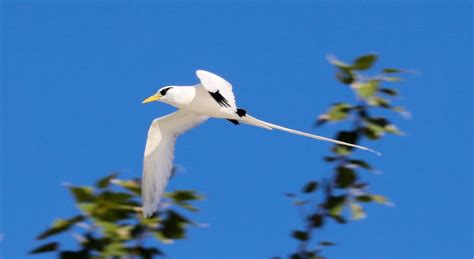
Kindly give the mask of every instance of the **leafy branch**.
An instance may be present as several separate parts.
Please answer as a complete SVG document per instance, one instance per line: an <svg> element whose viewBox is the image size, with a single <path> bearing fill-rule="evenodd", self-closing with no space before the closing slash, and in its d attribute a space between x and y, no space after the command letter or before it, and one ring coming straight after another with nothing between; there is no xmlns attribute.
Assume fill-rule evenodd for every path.
<svg viewBox="0 0 474 259"><path fill-rule="evenodd" d="M374 172L375 168L367 162L361 159L354 158L353 148L339 145L331 147L331 154L322 159L333 166L333 171L328 177L318 181L311 181L305 184L299 194L287 193L286 195L292 199L294 204L302 214L303 228L292 232L292 237L299 242L296 251L289 257L293 259L322 259L322 248L336 244L329 241L316 241L315 231L324 227L330 220L340 224L348 223L348 218L355 220L360 220L366 217L363 204L373 202L388 205L392 204L389 200L381 195L370 192L368 183L362 180L361 171ZM331 56L327 60L336 67L336 79L354 92L355 103L335 103L323 114L318 117L316 125L321 126L329 122L351 121L351 128L337 132L336 139L350 143L357 144L364 139L379 140L388 134L399 135L403 134L389 119L375 114L381 110L392 111L404 115L408 114L403 107L392 105L393 99L399 94L396 89L384 85L388 83L397 82L403 80L397 75L408 71L391 68L383 69L378 75L370 76L362 73L373 67L378 57L373 53L356 58L350 65Z"/></svg>
<svg viewBox="0 0 474 259"><path fill-rule="evenodd" d="M143 218L140 202L141 189L138 180L121 180L116 178L118 174L112 174L97 181L94 186L67 186L81 214L65 219L56 219L50 228L38 235L37 240L44 240L68 231L78 241L79 249L75 250L62 250L59 243L54 241L42 245L34 249L29 253L33 254L56 251L60 258L86 258L120 256L132 256L140 258L152 258L156 255L164 255L164 253L155 246L145 246L145 240L151 238L162 243L169 243L175 240L185 238L188 226L197 224L183 215L183 211L198 211L191 202L202 199L195 191L176 191L165 194L169 201L164 203L164 208L150 218Z"/></svg>

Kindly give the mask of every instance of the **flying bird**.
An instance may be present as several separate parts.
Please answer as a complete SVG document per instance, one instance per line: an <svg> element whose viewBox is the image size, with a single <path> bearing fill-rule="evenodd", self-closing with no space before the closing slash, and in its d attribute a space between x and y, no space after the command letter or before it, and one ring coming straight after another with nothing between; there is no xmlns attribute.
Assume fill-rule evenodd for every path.
<svg viewBox="0 0 474 259"><path fill-rule="evenodd" d="M160 89L153 95L145 99L143 103L158 101L174 106L179 110L165 116L153 120L149 129L145 148L142 181L142 191L143 211L144 217L149 217L157 210L159 202L164 192L171 174L173 166L174 148L177 137L192 128L204 122L210 117L229 120L234 126L242 123L263 128L270 130L275 129L319 140L325 141L378 153L369 148L340 141L291 129L263 121L249 115L246 110L237 107L231 84L220 76L204 70L197 70L196 75L201 82L193 86L167 86Z"/></svg>

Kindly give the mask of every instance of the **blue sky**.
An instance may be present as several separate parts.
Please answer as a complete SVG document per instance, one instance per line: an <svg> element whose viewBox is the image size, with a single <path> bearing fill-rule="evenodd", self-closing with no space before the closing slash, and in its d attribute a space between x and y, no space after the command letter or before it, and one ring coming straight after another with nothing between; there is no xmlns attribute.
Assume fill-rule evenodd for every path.
<svg viewBox="0 0 474 259"><path fill-rule="evenodd" d="M144 2L74 1L3 1L1 7L1 181L1 232L5 235L0 244L2 258L22 258L28 250L39 244L33 238L56 218L76 214L66 189L60 183L88 184L111 171L121 171L124 178L140 177L143 150L147 129L152 119L174 110L163 104L142 105L140 101L164 85L189 85L197 82L193 71L201 68L216 72L233 83L239 105L257 117L291 127L330 136L339 128L337 124L315 130L311 126L315 117L334 101L352 101L352 94L334 80L333 69L324 58L329 52L345 60L370 52L377 52L381 58L380 67L393 66L421 71L397 86L403 94L396 101L413 112L412 120L393 119L408 134L404 137L388 137L384 141L363 143L383 152L382 158L358 151L356 156L367 159L384 172L380 175L364 175L371 183L373 192L385 194L396 203L396 207L368 206L368 219L343 226L330 225L319 237L339 243L336 247L327 249L325 254L331 258L473 258L472 115L472 5L467 1L392 1L384 3L373 1L298 1L255 1L217 3L213 1ZM172 258L266 258L290 253L297 246L289 237L290 230L299 226L298 214L281 193L300 189L304 182L327 175L332 169L319 159L327 153L330 145L283 133L244 126L236 127L225 121L211 120L178 140L175 162L185 169L172 181L169 189L197 189L208 198L198 205L202 211L194 217L197 221L211 224L209 228L192 229L187 240L163 247Z"/></svg>

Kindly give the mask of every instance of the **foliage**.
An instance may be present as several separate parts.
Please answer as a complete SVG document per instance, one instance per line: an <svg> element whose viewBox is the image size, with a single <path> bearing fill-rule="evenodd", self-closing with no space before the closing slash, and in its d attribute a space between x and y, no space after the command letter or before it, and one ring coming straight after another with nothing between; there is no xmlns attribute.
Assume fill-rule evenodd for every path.
<svg viewBox="0 0 474 259"><path fill-rule="evenodd" d="M298 243L297 250L289 257L293 259L317 259L322 258L322 248L336 244L329 241L316 241L315 230L321 229L331 221L341 224L347 223L349 218L356 220L364 219L366 215L362 204L373 202L387 205L391 204L387 198L369 191L368 184L362 180L361 171L374 172L375 170L369 163L363 160L354 158L353 148L339 145L334 145L331 150L332 154L322 159L333 166L334 170L328 177L319 181L311 181L305 184L299 194L287 193L286 195L292 199L294 204L302 214L304 228L292 231L292 236ZM335 103L315 121L317 126L332 122L348 121L352 124L351 128L337 132L336 139L355 144L360 143L362 139L379 140L387 134L401 135L400 130L387 118L374 114L378 111L385 110L406 114L405 110L401 107L392 105L392 99L398 95L397 91L384 85L390 82L399 82L401 77L392 76L406 71L390 68L383 69L378 75L368 76L361 73L373 67L378 58L376 54L369 54L356 58L350 65L330 56L328 61L336 67L336 79L355 93L356 99L355 103Z"/></svg>
<svg viewBox="0 0 474 259"><path fill-rule="evenodd" d="M94 186L68 186L69 191L74 198L80 213L75 216L54 221L50 228L38 235L37 239L44 240L69 231L77 241L79 246L78 250L71 250L61 249L59 242L50 242L32 250L31 254L50 252L57 252L60 258L94 258L132 256L136 258L152 258L156 255L164 255L162 251L153 246L147 247L144 240L151 238L166 244L178 239L186 238L186 231L189 225L196 224L184 216L182 210L194 212L198 210L190 203L202 198L193 191L177 191L165 194L169 201L163 203L164 208L150 218L143 218L140 202L140 195L141 191L140 184L135 180L118 180L116 173L97 180Z"/></svg>

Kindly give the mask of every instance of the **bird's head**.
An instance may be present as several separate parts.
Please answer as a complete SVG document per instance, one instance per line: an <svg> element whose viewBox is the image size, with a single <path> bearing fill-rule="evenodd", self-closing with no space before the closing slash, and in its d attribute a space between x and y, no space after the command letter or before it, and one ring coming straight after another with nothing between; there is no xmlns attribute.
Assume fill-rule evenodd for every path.
<svg viewBox="0 0 474 259"><path fill-rule="evenodd" d="M155 101L160 101L165 103L174 104L174 102L176 102L175 98L177 94L175 87L171 86L167 86L160 88L155 94L145 99L142 103L147 103Z"/></svg>

